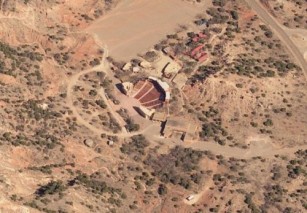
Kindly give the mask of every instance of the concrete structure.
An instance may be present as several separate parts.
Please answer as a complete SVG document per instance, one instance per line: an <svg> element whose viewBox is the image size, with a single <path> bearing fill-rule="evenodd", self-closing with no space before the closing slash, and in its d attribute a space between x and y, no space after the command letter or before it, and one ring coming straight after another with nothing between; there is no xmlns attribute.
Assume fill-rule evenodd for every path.
<svg viewBox="0 0 307 213"><path fill-rule="evenodd" d="M152 109L150 110L145 107L141 106L138 107L138 112L144 117L148 119L150 119L155 112L155 109Z"/></svg>
<svg viewBox="0 0 307 213"><path fill-rule="evenodd" d="M137 73L140 72L141 68L140 70L140 67L133 67L132 69L133 73Z"/></svg>
<svg viewBox="0 0 307 213"><path fill-rule="evenodd" d="M179 89L182 89L185 85L188 79L186 75L187 74L181 73L178 74L173 78L172 82L173 82L177 85Z"/></svg>
<svg viewBox="0 0 307 213"><path fill-rule="evenodd" d="M141 80L137 82L134 86L130 96L138 100L142 106L143 106L150 109L153 108L158 108L162 107L165 101L165 93L163 89L161 89L161 88L157 82L150 79L145 79L147 80Z"/></svg>
<svg viewBox="0 0 307 213"><path fill-rule="evenodd" d="M110 140L108 140L107 143L109 146L113 146L114 145L114 141Z"/></svg>
<svg viewBox="0 0 307 213"><path fill-rule="evenodd" d="M166 121L167 116L165 112L155 112L152 118L153 121L162 122Z"/></svg>
<svg viewBox="0 0 307 213"><path fill-rule="evenodd" d="M163 68L163 73L166 77L170 78L173 75L177 74L181 68L181 66L177 63L174 61L167 63L164 69Z"/></svg>
<svg viewBox="0 0 307 213"><path fill-rule="evenodd" d="M133 83L129 82L123 82L122 85L122 90L124 94L130 96L134 86Z"/></svg>
<svg viewBox="0 0 307 213"><path fill-rule="evenodd" d="M140 103L136 105L136 110L141 115L146 118L151 119L153 116L156 121L163 122L166 120L166 113L158 113L154 116L155 109L163 107L170 99L170 88L168 84L155 77L150 77L144 80L139 80L135 85L130 82L126 82L122 83L121 88L122 92L128 96L134 98Z"/></svg>
<svg viewBox="0 0 307 213"><path fill-rule="evenodd" d="M181 134L181 140L184 141L193 140L198 138L198 127L197 123L190 119L189 119L182 117L171 117L173 118L168 118L164 125L164 126L162 130L162 135L167 138L171 138L176 135Z"/></svg>
<svg viewBox="0 0 307 213"><path fill-rule="evenodd" d="M152 67L151 63L150 63L146 61L142 61L140 64L141 67L144 68L151 68Z"/></svg>
<svg viewBox="0 0 307 213"><path fill-rule="evenodd" d="M169 56L173 59L175 59L175 54L173 50L169 45L168 47L166 47L162 50L165 54Z"/></svg>
<svg viewBox="0 0 307 213"><path fill-rule="evenodd" d="M128 63L127 63L123 66L122 70L127 71L131 69L132 65L129 61Z"/></svg>
<svg viewBox="0 0 307 213"><path fill-rule="evenodd" d="M174 58L173 58L167 54L165 54L161 51L160 53L159 51L160 58L161 59L157 61L153 64L156 71L157 71L157 76L161 76L162 78L162 75L165 75L164 72L165 69L169 63L178 63L174 61ZM156 75L156 74L152 74L155 75Z"/></svg>
<svg viewBox="0 0 307 213"><path fill-rule="evenodd" d="M166 101L170 100L170 89L169 85L165 82L162 81L157 78L154 77L150 77L148 78L158 83L158 85L162 88L165 93L165 99Z"/></svg>

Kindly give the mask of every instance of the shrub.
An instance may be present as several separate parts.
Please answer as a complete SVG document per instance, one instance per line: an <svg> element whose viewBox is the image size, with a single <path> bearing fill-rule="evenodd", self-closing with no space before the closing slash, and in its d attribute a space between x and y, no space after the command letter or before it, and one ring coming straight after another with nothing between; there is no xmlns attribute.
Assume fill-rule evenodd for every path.
<svg viewBox="0 0 307 213"><path fill-rule="evenodd" d="M168 191L166 186L164 184L160 184L158 188L158 191L159 195L163 195L162 196L168 193L166 192Z"/></svg>
<svg viewBox="0 0 307 213"><path fill-rule="evenodd" d="M264 123L263 121L263 125L268 126L273 126L273 121L271 119L267 119Z"/></svg>
<svg viewBox="0 0 307 213"><path fill-rule="evenodd" d="M51 195L65 191L67 187L64 185L62 181L52 181L47 184L42 186L38 189L37 188L36 194L40 196L44 196L48 194Z"/></svg>

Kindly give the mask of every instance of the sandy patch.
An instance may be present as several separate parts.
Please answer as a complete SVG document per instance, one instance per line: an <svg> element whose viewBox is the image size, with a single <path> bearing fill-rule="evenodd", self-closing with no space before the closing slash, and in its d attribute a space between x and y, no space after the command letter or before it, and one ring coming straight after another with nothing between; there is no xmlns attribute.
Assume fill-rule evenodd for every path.
<svg viewBox="0 0 307 213"><path fill-rule="evenodd" d="M200 194L193 194L189 196L193 196L194 197L190 200L185 199L187 198L184 199L184 203L188 205L192 205L196 203L197 201L198 203L198 200L202 197L203 193L203 192L198 193Z"/></svg>
<svg viewBox="0 0 307 213"><path fill-rule="evenodd" d="M288 28L284 31L286 31L290 38L294 43L303 55L305 60L307 61L307 30L301 29L288 29Z"/></svg>
<svg viewBox="0 0 307 213"><path fill-rule="evenodd" d="M11 151L11 157L10 162L14 167L16 169L22 169L27 167L31 165L33 161L33 156L34 158L35 154L30 148L26 147L21 147L21 146L19 147L13 147Z"/></svg>
<svg viewBox="0 0 307 213"><path fill-rule="evenodd" d="M82 144L76 143L72 141L66 141L65 145L68 156L74 155L75 156L74 160L75 166L74 168L77 170L83 170L81 171L88 174L92 174L98 170L97 168L104 169L102 170L107 170L107 173L110 174L110 171L105 167L110 165L111 159L108 159L108 161L105 160L107 159L109 153L105 153L103 160L95 151L90 148L89 148ZM99 143L99 140L94 142Z"/></svg>
<svg viewBox="0 0 307 213"><path fill-rule="evenodd" d="M100 19L87 29L89 32L97 34L102 41L102 42L107 44L110 50L110 56L120 60L127 60L148 49L169 33L173 32L173 30L177 28L179 24L183 24L191 22L197 14L205 9L198 4L194 5L187 2L175 0L123 0L118 6L109 13Z"/></svg>
<svg viewBox="0 0 307 213"><path fill-rule="evenodd" d="M54 96L59 93L60 93L60 87L64 84L65 78L65 76L60 71L57 67L53 66L53 64L47 61L43 61L42 64L42 70L43 70L42 74L45 81L48 85L46 90L44 92L44 97L53 96Z"/></svg>
<svg viewBox="0 0 307 213"><path fill-rule="evenodd" d="M205 185L202 187L201 187L199 192L195 194L190 194L189 196L193 195L192 196L194 197L190 200L187 199L188 196L185 197L183 201L184 203L188 205L192 205L198 202L203 201L207 202L210 196L210 186L211 188L214 184L211 176L208 181L205 181ZM200 164L200 167L205 169L213 171L213 175L217 170L218 166L216 161L214 161L206 159L207 160L203 160Z"/></svg>
<svg viewBox="0 0 307 213"><path fill-rule="evenodd" d="M19 85L19 83L16 79L16 78L13 77L5 74L0 74L0 82L1 82L5 84L15 85Z"/></svg>

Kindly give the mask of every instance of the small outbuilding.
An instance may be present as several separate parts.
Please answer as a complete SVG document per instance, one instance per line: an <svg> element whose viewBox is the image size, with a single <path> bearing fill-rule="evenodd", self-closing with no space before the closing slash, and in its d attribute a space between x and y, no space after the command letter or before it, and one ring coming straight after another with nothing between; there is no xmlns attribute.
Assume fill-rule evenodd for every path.
<svg viewBox="0 0 307 213"><path fill-rule="evenodd" d="M167 119L162 130L162 135L167 138L171 138L174 136L178 136L178 132L182 136L180 137L182 141L193 140L197 139L198 137L198 129L199 127L197 123L191 119L186 118L182 117L173 117Z"/></svg>
<svg viewBox="0 0 307 213"><path fill-rule="evenodd" d="M123 71L127 71L131 69L132 68L132 64L129 62L125 64L122 69Z"/></svg>
<svg viewBox="0 0 307 213"><path fill-rule="evenodd" d="M132 68L133 73L137 73L140 72L141 68L140 70L140 67L136 67L138 66Z"/></svg>
<svg viewBox="0 0 307 213"><path fill-rule="evenodd" d="M121 89L124 94L129 96L132 91L134 86L133 83L129 82L123 82L121 86Z"/></svg>
<svg viewBox="0 0 307 213"><path fill-rule="evenodd" d="M113 146L114 145L114 141L112 140L108 140L107 143L109 146Z"/></svg>

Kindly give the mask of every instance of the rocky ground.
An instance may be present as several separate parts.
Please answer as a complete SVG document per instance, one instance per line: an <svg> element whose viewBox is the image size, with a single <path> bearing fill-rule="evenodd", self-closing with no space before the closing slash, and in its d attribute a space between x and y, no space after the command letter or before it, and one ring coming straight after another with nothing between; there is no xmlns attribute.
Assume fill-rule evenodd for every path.
<svg viewBox="0 0 307 213"><path fill-rule="evenodd" d="M203 12L195 17L195 22L175 32L171 31L167 37L153 47L158 50L167 45L178 50L178 59L185 65L181 71L189 79L182 90L172 84L172 89L177 96L172 101L175 116L190 115L200 124L199 140L185 143L159 137L160 124L147 121L138 126L133 119L128 121L129 115L117 113L114 109L124 105L116 95L114 84L119 81L114 75L126 75L117 68L116 58L110 60L108 49L99 38L86 32L88 27L116 7L118 1L75 1L2 0L0 20L0 160L0 212L183 212L304 212L306 208L306 105L307 86L303 71L276 35L241 0L223 1L213 0ZM191 34L202 31L209 37L202 41L210 58L203 63L197 63L179 52L188 48ZM208 19L209 26L197 25L200 19ZM199 1L187 1L193 4L204 4ZM146 76L146 73L138 73L135 77ZM194 196L190 201L186 199L190 194ZM126 125L133 130L127 133Z"/></svg>

